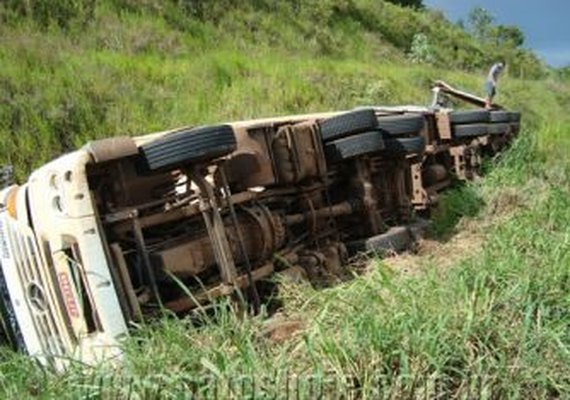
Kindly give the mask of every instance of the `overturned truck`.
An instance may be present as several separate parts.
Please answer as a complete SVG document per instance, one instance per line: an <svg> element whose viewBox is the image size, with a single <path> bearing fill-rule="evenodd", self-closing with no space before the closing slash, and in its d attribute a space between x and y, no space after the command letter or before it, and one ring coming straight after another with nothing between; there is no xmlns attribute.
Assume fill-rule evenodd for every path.
<svg viewBox="0 0 570 400"><path fill-rule="evenodd" d="M129 321L136 321L166 309L180 314L205 305L217 297L231 295L242 289L256 303L255 282L271 277L275 272L297 267L310 276L344 269L349 251L403 250L415 238L417 213L431 209L439 193L455 181L477 177L482 155L498 153L519 131L520 114L500 109L457 111L443 107L365 107L350 111L283 117L179 129L134 138L118 137L92 142L35 170L26 183L5 188L0 195L0 300L4 333L13 346L43 361L61 366L71 358L90 363L120 353L117 343L128 331ZM465 98L479 105L482 99ZM462 95L445 86L447 93Z"/></svg>

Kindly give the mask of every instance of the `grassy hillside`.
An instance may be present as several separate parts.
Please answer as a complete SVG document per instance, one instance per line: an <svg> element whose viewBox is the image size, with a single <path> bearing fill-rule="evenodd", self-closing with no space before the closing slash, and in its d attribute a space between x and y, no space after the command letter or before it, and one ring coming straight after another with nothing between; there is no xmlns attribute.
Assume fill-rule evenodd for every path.
<svg viewBox="0 0 570 400"><path fill-rule="evenodd" d="M256 393L281 394L288 378L309 396L321 387L329 394L342 390L374 399L376 391L398 398L415 394L530 398L565 397L570 393L570 198L569 127L570 85L561 74L551 74L526 51L480 43L433 11L413 11L375 0L284 1L208 2L193 1L113 0L96 2L73 0L57 2L42 0L29 2L7 1L0 5L0 161L16 164L20 176L63 151L82 145L87 139L123 134L137 134L179 126L262 116L346 108L367 104L429 103L429 82L440 78L480 94L485 68L498 57L508 57L510 68L500 85L498 101L524 113L524 132L509 152L488 164L489 174L482 182L462 187L446 195L436 215L437 234L416 254L373 263L362 276L324 291L285 282L281 291L284 318L301 327L289 340L274 340L264 335L265 317L240 317L221 305L215 316L202 316L208 324L168 318L140 328L126 345L126 360L120 370L88 370L79 366L58 376L5 349L0 367L0 389L5 397L127 397L131 395L180 398L184 391L201 390L210 397L249 390L254 379ZM412 64L409 56L415 34L427 36L429 60Z"/></svg>
<svg viewBox="0 0 570 400"><path fill-rule="evenodd" d="M77 147L89 139L124 134L137 134L183 125L259 116L339 108L368 103L427 102L429 82L435 78L446 78L480 92L481 79L453 71L474 70L479 74L500 56L509 60L512 73L533 77L543 75L542 69L524 50L479 43L437 13L414 11L376 0L296 1L252 0L242 2L216 1L205 6L198 2L112 0L98 2L94 9L88 0L53 1L36 0L28 2L12 1L0 3L0 90L3 106L0 110L0 161L16 164L21 179L32 169L63 151ZM407 68L401 66L411 64L409 54L412 50L430 61ZM413 50L414 36L424 34L428 42Z"/></svg>

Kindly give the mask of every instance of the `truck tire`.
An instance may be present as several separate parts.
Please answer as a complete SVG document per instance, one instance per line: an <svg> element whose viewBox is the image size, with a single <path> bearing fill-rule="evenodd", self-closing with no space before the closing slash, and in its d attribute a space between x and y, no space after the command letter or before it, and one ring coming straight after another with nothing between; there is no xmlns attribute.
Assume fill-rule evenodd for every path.
<svg viewBox="0 0 570 400"><path fill-rule="evenodd" d="M388 155L397 155L395 156L414 154L422 154L425 149L425 140L421 137L416 137L412 138L387 138L384 140L385 144L385 148L384 152Z"/></svg>
<svg viewBox="0 0 570 400"><path fill-rule="evenodd" d="M510 121L513 122L520 122L521 118L521 113L519 112L511 112L509 113L510 117Z"/></svg>
<svg viewBox="0 0 570 400"><path fill-rule="evenodd" d="M353 158L359 156L377 152L383 150L385 147L383 136L380 131L372 131L354 135L346 138L336 140L329 143L325 146L325 153L326 157L329 162L336 162Z"/></svg>
<svg viewBox="0 0 570 400"><path fill-rule="evenodd" d="M149 170L153 171L173 169L188 164L202 162L226 155L230 153L236 149L236 140L232 127L228 125L219 125L217 126L209 126L190 129L183 129L169 134L156 140L141 146L140 150Z"/></svg>
<svg viewBox="0 0 570 400"><path fill-rule="evenodd" d="M422 130L424 126L424 118L420 115L400 115L396 116L386 116L378 117L378 128L393 136L416 133Z"/></svg>
<svg viewBox="0 0 570 400"><path fill-rule="evenodd" d="M457 125L452 127L454 137L473 137L487 135L489 132L488 124L470 124L466 125Z"/></svg>
<svg viewBox="0 0 570 400"><path fill-rule="evenodd" d="M508 123L494 123L488 125L488 133L492 135L500 135L509 133L510 129L510 124Z"/></svg>
<svg viewBox="0 0 570 400"><path fill-rule="evenodd" d="M357 133L369 131L376 129L378 122L375 113L373 109L363 109L346 113L333 117L324 120L319 123L322 140L327 142L345 137Z"/></svg>
<svg viewBox="0 0 570 400"><path fill-rule="evenodd" d="M467 111L454 111L449 114L450 122L453 124L467 124L484 123L489 122L490 112L486 110L471 110Z"/></svg>
<svg viewBox="0 0 570 400"><path fill-rule="evenodd" d="M499 123L510 122L511 118L511 116L509 112L505 111L492 111L491 113L490 111L490 116L489 121L495 123Z"/></svg>

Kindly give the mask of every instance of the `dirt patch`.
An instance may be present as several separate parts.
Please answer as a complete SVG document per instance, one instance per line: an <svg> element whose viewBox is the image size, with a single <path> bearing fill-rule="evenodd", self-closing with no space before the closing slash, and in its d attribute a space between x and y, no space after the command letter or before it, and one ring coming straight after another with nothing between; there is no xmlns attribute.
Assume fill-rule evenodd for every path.
<svg viewBox="0 0 570 400"><path fill-rule="evenodd" d="M523 192L518 188L505 188L490 200L487 209L488 209L487 213L496 216L507 216L512 214L516 210L526 206L527 200Z"/></svg>
<svg viewBox="0 0 570 400"><path fill-rule="evenodd" d="M474 220L464 220L459 224L457 233L444 242L430 238L421 239L418 243L415 252L407 252L387 257L383 261L395 270L406 275L415 275L420 272L428 265L433 265L442 270L456 264L462 260L472 256L481 250L484 239L484 230L482 221Z"/></svg>
<svg viewBox="0 0 570 400"><path fill-rule="evenodd" d="M268 320L264 322L263 328L261 332L262 336L277 344L285 342L299 335L305 327L305 322L299 318L293 317L288 317L282 314L278 313Z"/></svg>
<svg viewBox="0 0 570 400"><path fill-rule="evenodd" d="M486 234L493 227L508 219L520 210L528 208L531 201L539 201L533 193L542 193L538 188L544 183L540 182L530 182L531 186L538 190L522 191L518 188L508 187L502 188L490 198L485 208L479 217L471 218L467 217L460 220L453 233L444 239L425 238L420 240L414 252L409 252L393 255L384 259L384 262L396 270L406 275L415 275L428 265L434 265L439 269L444 270L478 253L482 248Z"/></svg>

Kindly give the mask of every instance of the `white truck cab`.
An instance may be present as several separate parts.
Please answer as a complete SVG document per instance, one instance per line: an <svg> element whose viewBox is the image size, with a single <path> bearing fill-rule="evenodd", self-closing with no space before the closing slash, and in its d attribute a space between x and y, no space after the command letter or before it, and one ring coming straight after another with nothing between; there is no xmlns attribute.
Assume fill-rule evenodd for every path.
<svg viewBox="0 0 570 400"><path fill-rule="evenodd" d="M5 328L16 347L58 368L63 368L67 359L77 359L87 363L93 363L102 358L120 354L118 347L120 338L126 334L127 326L119 304L103 242L104 234L100 228L85 172L86 165L90 160L90 153L82 149L61 157L36 170L25 185L8 187L0 193L0 291L3 299Z"/></svg>

